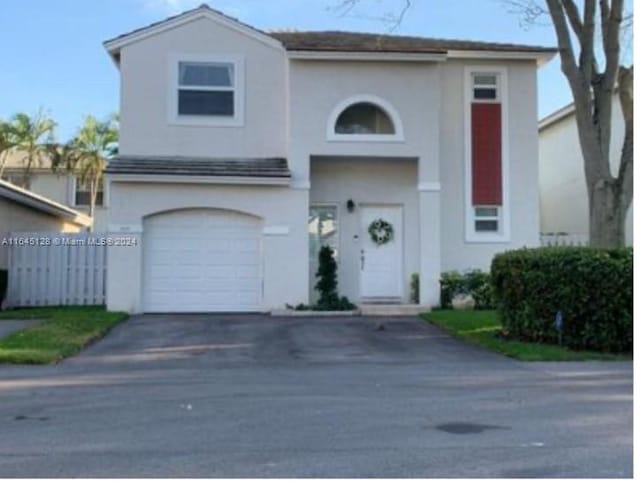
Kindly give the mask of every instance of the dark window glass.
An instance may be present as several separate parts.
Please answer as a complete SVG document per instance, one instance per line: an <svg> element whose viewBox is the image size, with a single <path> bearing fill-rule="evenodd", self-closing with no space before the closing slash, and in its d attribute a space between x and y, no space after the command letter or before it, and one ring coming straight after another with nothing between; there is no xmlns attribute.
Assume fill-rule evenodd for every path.
<svg viewBox="0 0 640 483"><path fill-rule="evenodd" d="M391 135L395 134L395 128L390 118L384 111L374 104L368 103L359 103L351 106L344 111L339 117L336 123L335 132L338 134L376 134Z"/></svg>
<svg viewBox="0 0 640 483"><path fill-rule="evenodd" d="M76 191L75 200L75 206L90 206L90 191ZM99 191L96 196L96 206L103 206L103 192Z"/></svg>
<svg viewBox="0 0 640 483"><path fill-rule="evenodd" d="M476 232L498 232L498 221L494 220L479 220L475 222Z"/></svg>
<svg viewBox="0 0 640 483"><path fill-rule="evenodd" d="M497 90L494 86L490 88L474 88L474 95L475 99L492 100L497 99Z"/></svg>
<svg viewBox="0 0 640 483"><path fill-rule="evenodd" d="M30 179L22 174L18 174L6 175L6 174L2 176L2 179L14 185L26 190L30 190Z"/></svg>
<svg viewBox="0 0 640 483"><path fill-rule="evenodd" d="M178 111L178 115L215 116L234 116L234 92L230 91L212 91L184 90L179 90Z"/></svg>
<svg viewBox="0 0 640 483"><path fill-rule="evenodd" d="M200 63L193 63L179 62L179 82L181 86L198 86L221 87L233 87L233 65L222 63L210 63L206 64Z"/></svg>

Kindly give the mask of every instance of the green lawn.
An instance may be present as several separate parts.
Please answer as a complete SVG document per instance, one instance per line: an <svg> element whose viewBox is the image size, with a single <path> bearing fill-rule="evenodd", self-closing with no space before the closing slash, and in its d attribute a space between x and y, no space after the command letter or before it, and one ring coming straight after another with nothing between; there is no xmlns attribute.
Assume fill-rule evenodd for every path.
<svg viewBox="0 0 640 483"><path fill-rule="evenodd" d="M22 309L0 312L0 324L7 319L34 319L43 320L43 323L12 334L0 340L0 363L27 364L48 364L57 362L78 352L85 346L102 337L113 327L127 318L125 313L108 312L102 307L57 307L47 308Z"/></svg>
<svg viewBox="0 0 640 483"><path fill-rule="evenodd" d="M502 339L496 335L501 328L495 311L467 311L437 310L422 316L425 320L438 326L458 337L471 343L476 344L513 358L525 361L574 361L597 360L631 360L631 355L620 355L586 351L574 351L555 345L513 341Z"/></svg>

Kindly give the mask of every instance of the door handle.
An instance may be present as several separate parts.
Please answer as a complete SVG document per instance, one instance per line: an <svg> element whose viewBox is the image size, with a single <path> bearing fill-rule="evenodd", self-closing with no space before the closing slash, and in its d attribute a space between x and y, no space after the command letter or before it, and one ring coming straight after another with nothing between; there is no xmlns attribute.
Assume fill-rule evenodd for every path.
<svg viewBox="0 0 640 483"><path fill-rule="evenodd" d="M360 256L361 262L361 270L364 270L365 266L365 253L364 249L362 250L361 251L361 258Z"/></svg>

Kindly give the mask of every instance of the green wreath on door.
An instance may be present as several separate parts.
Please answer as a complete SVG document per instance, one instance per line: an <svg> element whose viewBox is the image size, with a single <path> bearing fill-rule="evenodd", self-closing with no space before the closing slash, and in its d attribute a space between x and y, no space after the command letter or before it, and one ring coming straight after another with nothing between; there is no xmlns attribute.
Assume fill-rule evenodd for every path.
<svg viewBox="0 0 640 483"><path fill-rule="evenodd" d="M373 221L369 226L368 231L371 239L376 245L381 246L386 244L393 240L394 232L393 226L385 220L380 218Z"/></svg>

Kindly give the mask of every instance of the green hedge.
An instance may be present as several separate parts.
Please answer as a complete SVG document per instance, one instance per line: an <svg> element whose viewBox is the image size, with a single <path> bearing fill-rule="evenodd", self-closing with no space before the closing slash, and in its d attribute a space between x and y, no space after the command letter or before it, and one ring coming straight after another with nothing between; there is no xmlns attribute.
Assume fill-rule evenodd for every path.
<svg viewBox="0 0 640 483"><path fill-rule="evenodd" d="M476 303L475 308L483 310L495 308L495 302L489 274L480 270L473 270L463 273L456 271L451 271L442 273L440 281L440 295L441 307L445 309L452 309L452 300L457 295L471 295Z"/></svg>
<svg viewBox="0 0 640 483"><path fill-rule="evenodd" d="M495 257L492 264L491 277L496 297L500 319L507 335L521 340L553 343L558 341L558 333L553 325L558 311L562 312L564 321L563 344L575 349L588 349L612 352L628 352L632 350L633 330L633 249L604 250L584 247L552 247L511 251Z"/></svg>
<svg viewBox="0 0 640 483"><path fill-rule="evenodd" d="M0 307L1 307L6 295L8 278L8 274L7 270L0 270Z"/></svg>

